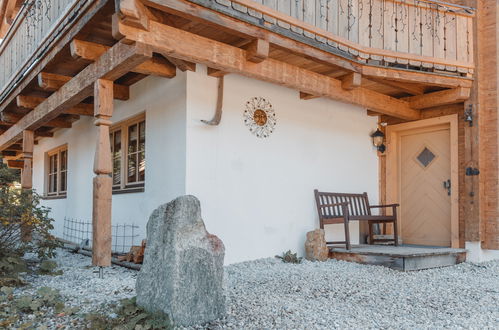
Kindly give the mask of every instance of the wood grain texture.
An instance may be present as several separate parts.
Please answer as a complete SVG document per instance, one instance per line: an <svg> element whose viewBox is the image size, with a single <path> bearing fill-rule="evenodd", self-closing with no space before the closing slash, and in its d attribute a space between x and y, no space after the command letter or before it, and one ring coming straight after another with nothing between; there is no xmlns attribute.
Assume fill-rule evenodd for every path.
<svg viewBox="0 0 499 330"><path fill-rule="evenodd" d="M114 80L122 76L141 63L151 58L152 54L149 48L140 44L133 46L118 43L110 49L96 61L88 66L75 77L50 96L42 103L29 113L22 118L2 135L0 137L0 149L3 149L20 138L23 131L27 129L32 130L40 127L57 117L67 109L71 108L93 94L93 85L96 80L101 78L110 80Z"/></svg>
<svg viewBox="0 0 499 330"><path fill-rule="evenodd" d="M210 67L226 72L238 73L253 78L267 81L308 93L362 106L384 113L389 113L394 116L410 119L417 119L420 115L419 111L409 107L408 103L364 88L359 88L349 91L344 90L341 86L341 81L270 58L258 64L247 61L245 51L241 49L205 38L200 36L159 23L150 21L150 31L144 31L119 22L118 31L129 39L152 46L154 51L185 60L204 64Z"/></svg>

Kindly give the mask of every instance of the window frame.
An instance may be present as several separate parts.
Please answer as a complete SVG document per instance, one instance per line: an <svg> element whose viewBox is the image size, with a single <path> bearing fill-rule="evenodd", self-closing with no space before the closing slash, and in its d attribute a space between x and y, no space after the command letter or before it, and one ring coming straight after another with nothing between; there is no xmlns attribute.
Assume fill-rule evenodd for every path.
<svg viewBox="0 0 499 330"><path fill-rule="evenodd" d="M145 111L132 117L116 123L110 127L109 136L111 144L111 148L113 165L113 172L111 175L113 179L113 185L112 190L114 194L138 192L145 192L145 168L144 171L144 181L128 182L128 165L129 149L128 151L129 143L129 128L134 125L137 125L137 139L140 140L140 123L144 121L144 160L146 156L147 130L146 116ZM111 139L117 131L120 131L121 138L120 173L120 184L114 184L114 162L115 158L114 153L114 140ZM133 153L137 154L141 152L138 149ZM138 172L136 172L138 176Z"/></svg>
<svg viewBox="0 0 499 330"><path fill-rule="evenodd" d="M69 171L68 166L68 146L69 145L65 144L45 152L45 168L44 175L45 173L44 196L46 198L66 198L68 190L68 175ZM56 177L57 186L55 192L50 192L50 178L55 175ZM53 156L57 156L57 169L54 171L52 171L51 164L51 159ZM65 190L62 190L62 182L61 178L63 173L65 174ZM66 168L62 169L62 156L65 151L65 167Z"/></svg>

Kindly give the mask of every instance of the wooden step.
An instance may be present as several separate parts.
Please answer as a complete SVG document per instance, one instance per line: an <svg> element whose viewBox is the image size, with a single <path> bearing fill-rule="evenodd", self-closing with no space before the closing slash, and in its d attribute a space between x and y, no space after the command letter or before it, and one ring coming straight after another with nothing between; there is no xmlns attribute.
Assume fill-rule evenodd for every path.
<svg viewBox="0 0 499 330"><path fill-rule="evenodd" d="M340 260L372 265L381 265L393 269L403 271L410 271L452 266L466 261L466 250L441 247L406 246L367 245L353 246L351 250L347 250L343 248L330 247L329 258Z"/></svg>

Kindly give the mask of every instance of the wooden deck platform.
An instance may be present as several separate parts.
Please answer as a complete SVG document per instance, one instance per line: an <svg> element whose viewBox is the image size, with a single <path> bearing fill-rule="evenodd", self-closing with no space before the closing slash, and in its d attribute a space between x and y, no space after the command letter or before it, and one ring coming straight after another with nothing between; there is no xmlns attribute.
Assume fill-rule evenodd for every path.
<svg viewBox="0 0 499 330"><path fill-rule="evenodd" d="M373 265L382 265L396 270L405 271L410 271L442 267L455 265L466 261L466 249L459 249L435 247L416 246L410 245L403 246L371 245L361 245L359 246L353 246L351 250L347 250L343 248L333 247L330 248L329 257L334 259Z"/></svg>

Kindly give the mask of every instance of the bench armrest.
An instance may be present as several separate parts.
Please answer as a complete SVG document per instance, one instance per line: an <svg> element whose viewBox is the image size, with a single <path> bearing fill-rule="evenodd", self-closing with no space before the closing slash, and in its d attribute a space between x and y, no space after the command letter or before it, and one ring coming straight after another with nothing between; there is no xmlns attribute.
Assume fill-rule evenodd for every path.
<svg viewBox="0 0 499 330"><path fill-rule="evenodd" d="M393 207L397 207L400 205L398 204L388 204L386 205L372 205L368 207L373 208L384 208Z"/></svg>

